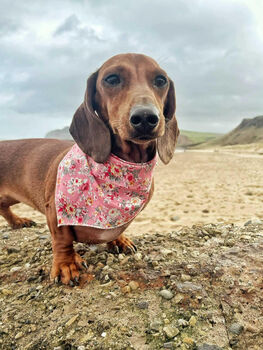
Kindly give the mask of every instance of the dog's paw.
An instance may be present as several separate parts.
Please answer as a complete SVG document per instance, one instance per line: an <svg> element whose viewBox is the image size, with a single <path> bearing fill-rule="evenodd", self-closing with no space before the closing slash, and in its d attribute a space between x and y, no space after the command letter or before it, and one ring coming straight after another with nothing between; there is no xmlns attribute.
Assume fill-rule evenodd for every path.
<svg viewBox="0 0 263 350"><path fill-rule="evenodd" d="M52 270L51 268L50 278L52 282L58 283L61 281L62 283L67 285L74 286L79 284L80 274L80 270L89 268L88 267L86 261L85 261L76 253L75 252L72 256L68 256L64 258L60 257L59 256L59 261L55 258L53 261Z"/></svg>
<svg viewBox="0 0 263 350"><path fill-rule="evenodd" d="M13 229L17 229L27 227L36 226L36 223L33 221L29 219L25 218L16 217L14 221L13 221L11 225Z"/></svg>
<svg viewBox="0 0 263 350"><path fill-rule="evenodd" d="M108 250L109 250L114 253L122 253L122 252L126 254L136 253L137 249L135 245L130 239L123 235L122 235L115 240L108 243L107 242Z"/></svg>

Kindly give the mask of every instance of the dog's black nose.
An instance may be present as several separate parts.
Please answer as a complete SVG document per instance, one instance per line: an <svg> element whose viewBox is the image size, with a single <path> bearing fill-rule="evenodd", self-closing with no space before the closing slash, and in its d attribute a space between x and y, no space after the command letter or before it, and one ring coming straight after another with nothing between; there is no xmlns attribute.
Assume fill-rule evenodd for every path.
<svg viewBox="0 0 263 350"><path fill-rule="evenodd" d="M130 123L134 129L140 133L141 134L146 134L150 132L158 125L159 121L159 117L157 109L154 107L139 107L133 109L130 116Z"/></svg>

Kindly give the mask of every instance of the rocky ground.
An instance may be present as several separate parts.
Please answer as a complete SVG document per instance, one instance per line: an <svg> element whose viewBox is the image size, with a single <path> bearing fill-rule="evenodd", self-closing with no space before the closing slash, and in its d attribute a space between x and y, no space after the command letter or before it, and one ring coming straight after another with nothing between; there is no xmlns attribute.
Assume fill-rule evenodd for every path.
<svg viewBox="0 0 263 350"><path fill-rule="evenodd" d="M86 259L89 266L88 270L83 272L79 286L72 287L52 284L49 280L49 272L52 259L49 231L43 222L35 227L11 231L6 225L0 225L0 348L6 350L12 349L35 350L48 349L55 350L76 349L80 350L89 349L192 349L205 350L236 349L263 350L263 221L256 220L241 226L231 224L221 223L179 228L167 234L159 232L137 236L136 241L138 252L134 255L114 255L106 250L106 246L89 246L77 243L75 249Z"/></svg>

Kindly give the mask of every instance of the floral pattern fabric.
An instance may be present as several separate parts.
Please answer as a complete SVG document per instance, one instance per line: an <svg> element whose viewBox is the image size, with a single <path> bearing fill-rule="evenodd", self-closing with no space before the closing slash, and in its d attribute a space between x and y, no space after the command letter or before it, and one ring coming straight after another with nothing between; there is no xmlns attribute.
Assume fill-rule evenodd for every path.
<svg viewBox="0 0 263 350"><path fill-rule="evenodd" d="M151 186L154 166L156 165L156 157L152 160L146 163L133 163L127 162L112 154L105 163L97 163L90 157L81 151L79 147L75 144L66 155L60 163L58 169L55 198L58 226L67 225L77 225L94 227L104 229L109 229L121 226L127 223L131 220L140 212L148 198Z"/></svg>

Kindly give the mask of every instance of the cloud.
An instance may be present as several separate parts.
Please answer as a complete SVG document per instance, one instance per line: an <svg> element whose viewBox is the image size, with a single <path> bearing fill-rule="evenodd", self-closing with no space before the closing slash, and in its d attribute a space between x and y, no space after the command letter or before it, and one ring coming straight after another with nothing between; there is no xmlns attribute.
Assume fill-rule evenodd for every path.
<svg viewBox="0 0 263 350"><path fill-rule="evenodd" d="M126 2L121 0L84 2L65 0L62 7L58 0L44 2L40 4L32 0L25 2L15 0L10 7L8 0L2 0L0 6L0 124L0 138L13 137L43 136L50 129L68 124L77 106L82 102L87 77L94 71L109 57L120 52L142 52L155 58L174 80L177 94L177 114L181 128L200 130L225 132L236 126L242 117L252 117L262 112L263 71L258 68L263 66L263 37L258 29L258 18L245 0L222 0L218 3L207 0L175 0L156 1L143 0ZM9 121L13 122L12 130L7 133Z"/></svg>

